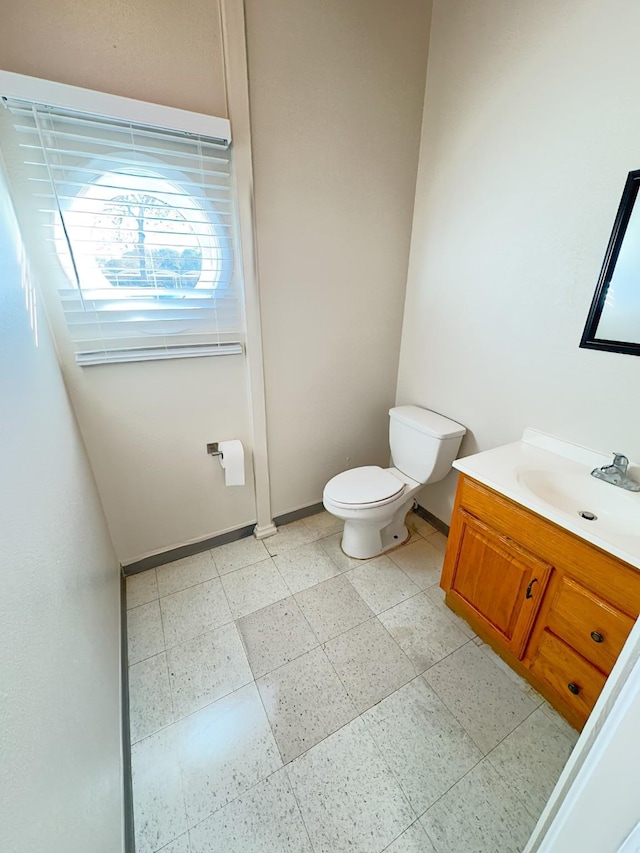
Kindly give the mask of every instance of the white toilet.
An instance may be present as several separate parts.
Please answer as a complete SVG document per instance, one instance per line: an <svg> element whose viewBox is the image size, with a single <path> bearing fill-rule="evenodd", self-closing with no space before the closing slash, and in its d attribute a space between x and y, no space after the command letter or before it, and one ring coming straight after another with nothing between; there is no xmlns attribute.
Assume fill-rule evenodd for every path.
<svg viewBox="0 0 640 853"><path fill-rule="evenodd" d="M323 503L327 511L345 521L341 549L349 556L360 559L369 559L405 542L409 534L404 522L416 493L426 484L442 480L450 470L466 431L465 427L434 412L415 406L399 406L391 409L389 437L393 467L386 469L375 466L366 466L348 470L332 478L324 488Z"/></svg>

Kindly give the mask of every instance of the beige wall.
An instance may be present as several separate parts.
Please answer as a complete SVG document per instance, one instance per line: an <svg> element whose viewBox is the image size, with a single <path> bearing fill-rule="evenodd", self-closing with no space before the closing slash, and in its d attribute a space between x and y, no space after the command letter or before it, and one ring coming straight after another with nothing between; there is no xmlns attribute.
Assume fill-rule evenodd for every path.
<svg viewBox="0 0 640 853"><path fill-rule="evenodd" d="M640 116L633 84L640 74L636 34L640 23L640 6L631 0L575 0L514 3L509 0L435 0L433 14L422 141L397 400L431 407L467 425L470 432L462 446L462 455L518 439L527 425L604 451L621 450L640 460L640 358L578 349L579 342L627 172L639 167ZM422 491L421 503L444 520L449 518L455 484L455 476Z"/></svg>
<svg viewBox="0 0 640 853"><path fill-rule="evenodd" d="M33 305L34 295L0 164L0 586L0 707L0 850L35 853L115 853L122 850L122 791L119 650L119 570L89 466L62 379L40 300L32 312L38 332L33 332L28 305Z"/></svg>
<svg viewBox="0 0 640 853"><path fill-rule="evenodd" d="M118 556L124 564L153 553L252 523L256 519L251 463L251 438L245 362L243 356L111 365L82 369L75 364L56 294L47 292L49 312L57 337L62 365L94 471ZM226 115L218 0L191 3L188 9L178 0L106 3L95 0L80 3L64 0L54 6L35 0L11 3L3 9L3 26L0 32L0 63L5 69L181 108ZM247 485L226 489L220 464L206 454L206 442L240 437L247 450ZM24 228L30 256L45 281L48 260L42 258L44 246L38 227ZM23 199L15 195L22 223L29 222ZM5 157L15 159L20 153L5 146Z"/></svg>
<svg viewBox="0 0 640 853"><path fill-rule="evenodd" d="M184 109L224 116L226 111L218 0L145 0L3 0L0 33L0 65L5 70Z"/></svg>
<svg viewBox="0 0 640 853"><path fill-rule="evenodd" d="M325 482L344 467L388 461L387 411L394 399L426 65L430 4L424 0L364 0L318 4L312 0L251 0L246 4L267 405L274 515L320 501ZM243 488L225 489L218 463L206 456L205 442L240 437L251 454L251 429L245 365L241 356L78 369L64 342L59 350L119 558L124 562L255 521L252 479ZM9 4L10 27L0 34L0 56L4 68L187 108L223 112L217 3L190 5L188 16L179 2L106 4L93 0L76 7L66 0L52 14L29 1ZM144 43L129 38L135 14L146 24ZM29 227L29 252L36 262L40 237ZM50 302L53 326L63 323L55 297ZM69 29L60 40L50 37L66 24ZM111 44L117 44L121 58L114 62ZM170 63L166 61L168 33L172 41Z"/></svg>
<svg viewBox="0 0 640 853"><path fill-rule="evenodd" d="M108 365L86 369L69 366L68 374L76 407L120 559L125 563L150 553L194 541L255 522L251 452L252 441L248 407L244 356L233 356ZM206 443L240 437L248 455L245 460L246 484L242 487L226 487L220 462L206 453Z"/></svg>
<svg viewBox="0 0 640 853"><path fill-rule="evenodd" d="M388 462L388 409L394 400L427 52L430 3L419 0L357 0L347 3L336 0L247 0L246 5L252 126L273 511L276 515L320 500L326 480L346 467Z"/></svg>

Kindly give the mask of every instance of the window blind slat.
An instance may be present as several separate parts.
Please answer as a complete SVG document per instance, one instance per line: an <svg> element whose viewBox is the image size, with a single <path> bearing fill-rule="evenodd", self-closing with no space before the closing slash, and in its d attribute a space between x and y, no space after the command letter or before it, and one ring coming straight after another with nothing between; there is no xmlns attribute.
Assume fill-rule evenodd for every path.
<svg viewBox="0 0 640 853"><path fill-rule="evenodd" d="M101 145L111 147L117 142L129 147L131 143L131 137L128 133L118 140L101 137L99 133L82 135L77 133L68 133L56 128L56 139L68 142L73 142L79 145ZM227 158L219 156L219 145L214 149L202 143L194 143L191 150L177 150L172 146L171 155L180 158L204 157L210 162L216 162L220 167L227 166ZM136 150L143 150L147 153L155 153L160 154L165 153L168 149L143 143L137 138L135 146ZM23 138L30 137L38 138L38 131L35 126L16 126L16 130L23 134ZM21 147L40 151L42 147L34 142L22 142ZM174 139L168 138L167 142L172 143ZM159 141L157 136L154 141Z"/></svg>
<svg viewBox="0 0 640 853"><path fill-rule="evenodd" d="M49 165L53 171L64 171L72 166L78 161L88 158L94 163L93 171L97 170L94 164L102 162L106 165L105 171L110 171L115 174L124 174L123 169L142 169L141 162L138 157L126 157L112 153L112 148L105 152L92 152L88 146L83 150L67 150L44 145L36 150L58 159L52 160ZM168 164L177 168L185 175L202 176L202 169L195 166L188 166L181 164ZM162 151L156 152L141 151L136 153L143 155L159 155L167 163L173 155L173 152ZM207 173L212 177L225 179L229 177L229 172L211 168ZM31 150L31 146L20 146L26 150ZM41 164L31 162L34 167ZM64 159L68 159L67 163L60 162ZM190 160L197 159L191 156ZM25 159L26 164L30 162Z"/></svg>
<svg viewBox="0 0 640 853"><path fill-rule="evenodd" d="M55 120L60 126L72 126L76 128L95 128L97 123L104 127L108 127L114 133L123 133L130 137L133 130L138 138L148 137L155 140L163 138L174 139L181 132L157 128L152 128L148 125L134 125L124 119L108 118L72 111L55 110L40 104L23 101L13 98L7 98L6 103L14 117L14 127L18 130L25 128L33 130L34 126L33 115L33 105L46 110L51 120ZM197 136L189 131L181 135L186 139L197 140L202 147L224 150L228 147L227 142L210 136ZM24 121L26 125L20 125L20 118Z"/></svg>
<svg viewBox="0 0 640 853"><path fill-rule="evenodd" d="M230 151L220 140L113 119L11 100L7 101L17 150L22 152L21 182L30 190L34 211L42 221L43 235L59 281L59 298L80 364L112 360L130 360L132 352L143 352L145 359L160 351L186 354L228 346L238 347L243 339L242 299L235 248L236 235Z"/></svg>

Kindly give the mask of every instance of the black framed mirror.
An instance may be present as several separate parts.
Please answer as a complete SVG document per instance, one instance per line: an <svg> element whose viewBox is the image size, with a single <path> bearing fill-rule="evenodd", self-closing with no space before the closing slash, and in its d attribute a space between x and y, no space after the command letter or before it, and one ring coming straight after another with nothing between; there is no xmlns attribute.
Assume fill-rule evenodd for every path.
<svg viewBox="0 0 640 853"><path fill-rule="evenodd" d="M636 207L636 200L640 186L640 169L629 173L627 178L591 306L579 347L631 354L640 356L640 202Z"/></svg>

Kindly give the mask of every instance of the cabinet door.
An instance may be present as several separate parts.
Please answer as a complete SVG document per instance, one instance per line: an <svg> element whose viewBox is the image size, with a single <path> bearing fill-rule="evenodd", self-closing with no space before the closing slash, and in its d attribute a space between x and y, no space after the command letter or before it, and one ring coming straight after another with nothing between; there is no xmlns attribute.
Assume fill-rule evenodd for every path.
<svg viewBox="0 0 640 853"><path fill-rule="evenodd" d="M552 568L549 564L540 559L506 536L499 533L462 510L458 510L456 521L457 545L448 593L477 620L481 620L486 630L513 654L521 659Z"/></svg>

